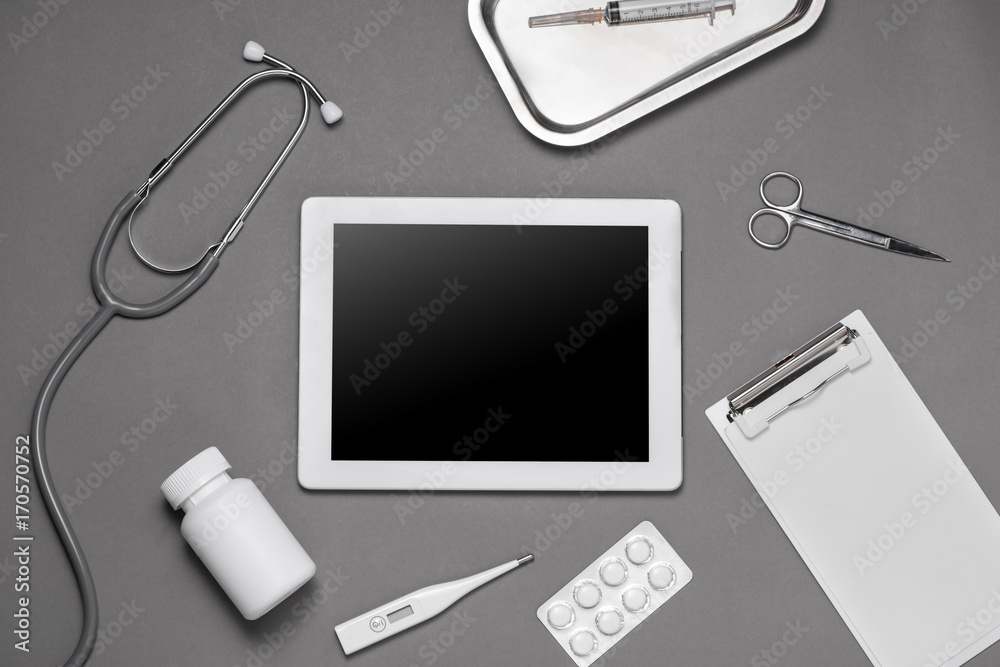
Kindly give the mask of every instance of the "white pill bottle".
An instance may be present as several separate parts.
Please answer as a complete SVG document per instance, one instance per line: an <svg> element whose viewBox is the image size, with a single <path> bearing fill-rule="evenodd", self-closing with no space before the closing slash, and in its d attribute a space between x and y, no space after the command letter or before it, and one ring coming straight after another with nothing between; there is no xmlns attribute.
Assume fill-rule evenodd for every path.
<svg viewBox="0 0 1000 667"><path fill-rule="evenodd" d="M277 605L314 576L317 567L256 486L249 479L232 479L227 472L231 467L216 447L210 447L191 459L163 482L161 491L174 509L182 508L186 514L181 525L181 533L246 619L257 619Z"/></svg>

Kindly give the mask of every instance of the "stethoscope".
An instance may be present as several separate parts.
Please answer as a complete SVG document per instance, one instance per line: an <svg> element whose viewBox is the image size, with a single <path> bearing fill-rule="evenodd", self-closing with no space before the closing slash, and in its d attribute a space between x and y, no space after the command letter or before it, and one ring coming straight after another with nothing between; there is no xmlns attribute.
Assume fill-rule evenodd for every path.
<svg viewBox="0 0 1000 667"><path fill-rule="evenodd" d="M45 434L49 410L60 384L80 355L115 315L136 319L159 316L178 306L205 284L217 268L221 254L241 230L248 215L301 136L308 119L310 93L318 102L326 124L333 124L341 118L342 112L334 103L325 99L312 82L285 63L267 54L258 43L251 41L246 44L243 55L249 61L266 63L274 68L251 74L230 92L169 157L159 163L140 187L126 195L114 210L105 226L95 249L91 266L91 282L100 308L67 346L51 368L40 389L35 403L31 425L31 452L41 494L72 565L81 594L83 606L83 624L80 640L66 664L82 667L94 646L98 631L98 609L95 583L79 542L62 505L49 468L45 447ZM208 247L201 258L188 266L175 268L160 266L144 257L135 244L132 233L132 221L136 208L146 200L152 188L231 103L254 83L276 77L291 78L299 84L303 95L303 116L294 133L268 172L227 231L218 242ZM105 273L112 245L125 219L128 219L129 241L138 258L151 269L168 274L191 273L182 283L162 298L145 304L135 304L117 297L110 288Z"/></svg>

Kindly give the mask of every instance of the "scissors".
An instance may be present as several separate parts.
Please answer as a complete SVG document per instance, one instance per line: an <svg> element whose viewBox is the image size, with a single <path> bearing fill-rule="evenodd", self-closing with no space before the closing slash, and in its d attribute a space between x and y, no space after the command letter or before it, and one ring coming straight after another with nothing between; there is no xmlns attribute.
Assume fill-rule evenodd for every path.
<svg viewBox="0 0 1000 667"><path fill-rule="evenodd" d="M801 181L792 174L785 172L775 172L765 176L761 183L760 193L765 206L750 217L748 224L750 236L757 245L769 249L778 249L786 246L794 226L800 225L821 232L867 245L898 253L932 260L950 262L947 258L905 241L868 229L805 211L801 207L803 188ZM797 188L797 195L792 203L783 206L772 202L765 193L767 182L779 177L793 181ZM776 243L769 243L762 240L755 234L754 223L761 217L767 215L779 218L784 222L786 228L784 238Z"/></svg>

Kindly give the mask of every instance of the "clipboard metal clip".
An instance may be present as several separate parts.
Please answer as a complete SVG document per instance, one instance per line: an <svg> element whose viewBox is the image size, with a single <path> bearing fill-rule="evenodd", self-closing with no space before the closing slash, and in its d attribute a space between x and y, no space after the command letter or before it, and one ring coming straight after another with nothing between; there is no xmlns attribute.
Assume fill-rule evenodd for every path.
<svg viewBox="0 0 1000 667"><path fill-rule="evenodd" d="M738 425L746 437L751 438L766 429L771 421L788 409L807 399L845 372L853 370L870 360L870 354L860 334L846 325L840 322L801 347L770 369L759 375L727 397L729 407L728 420ZM821 366L828 372L820 372L818 379L813 377Z"/></svg>

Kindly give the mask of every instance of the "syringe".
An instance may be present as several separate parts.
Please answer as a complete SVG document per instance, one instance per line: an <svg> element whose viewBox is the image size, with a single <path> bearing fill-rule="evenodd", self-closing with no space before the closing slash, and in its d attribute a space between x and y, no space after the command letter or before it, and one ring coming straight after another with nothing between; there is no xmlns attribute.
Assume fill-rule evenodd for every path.
<svg viewBox="0 0 1000 667"><path fill-rule="evenodd" d="M693 2L685 2L677 0L611 0L603 10L598 8L531 17L529 23L530 28L579 24L594 24L604 21L610 26L627 25L704 17L713 25L717 11L728 10L735 14L736 0L701 0Z"/></svg>

